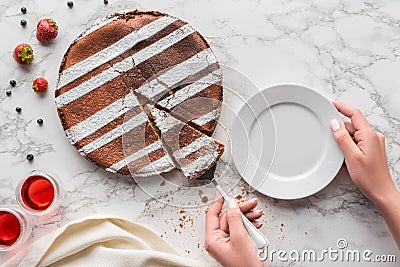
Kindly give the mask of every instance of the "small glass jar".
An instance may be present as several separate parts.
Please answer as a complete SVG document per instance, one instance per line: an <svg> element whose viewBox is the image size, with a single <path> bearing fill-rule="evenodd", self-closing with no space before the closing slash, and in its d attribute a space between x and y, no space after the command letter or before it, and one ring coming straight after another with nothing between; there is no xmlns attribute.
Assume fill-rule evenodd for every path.
<svg viewBox="0 0 400 267"><path fill-rule="evenodd" d="M32 227L32 222L30 217L22 211L19 207L13 206L4 206L0 208L0 251L7 251L16 249L26 242L29 237L31 233Z"/></svg>
<svg viewBox="0 0 400 267"><path fill-rule="evenodd" d="M34 216L45 215L55 212L59 209L62 196L62 191L60 187L60 183L54 176L42 171L35 170L27 174L26 178L22 179L18 184L16 190L16 196L18 203L25 211Z"/></svg>

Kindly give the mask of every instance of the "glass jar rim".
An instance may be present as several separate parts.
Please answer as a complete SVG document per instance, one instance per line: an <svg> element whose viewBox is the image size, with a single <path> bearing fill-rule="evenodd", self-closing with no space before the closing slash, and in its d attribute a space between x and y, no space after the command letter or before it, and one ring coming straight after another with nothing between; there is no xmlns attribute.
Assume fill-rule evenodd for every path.
<svg viewBox="0 0 400 267"><path fill-rule="evenodd" d="M29 218L20 211L18 207L10 206L2 206L1 208L0 206L0 211L8 212L9 213L16 217L20 225L20 231L19 235L17 239L14 243L9 246L3 245L0 246L0 251L9 251L17 248L23 244L25 243L29 236L32 229L29 222L30 222L30 218Z"/></svg>
<svg viewBox="0 0 400 267"><path fill-rule="evenodd" d="M53 211L56 206L58 205L57 200L59 197L60 192L59 183L58 179L52 174L50 174L47 172L39 170L32 170L22 179L18 182L18 184L16 188L16 198L18 203L24 211L25 211L31 215L38 216L47 214ZM22 187L27 179L35 175L40 176L48 180L51 184L54 190L54 194L52 202L46 209L42 210L36 210L27 206L23 200L22 195Z"/></svg>

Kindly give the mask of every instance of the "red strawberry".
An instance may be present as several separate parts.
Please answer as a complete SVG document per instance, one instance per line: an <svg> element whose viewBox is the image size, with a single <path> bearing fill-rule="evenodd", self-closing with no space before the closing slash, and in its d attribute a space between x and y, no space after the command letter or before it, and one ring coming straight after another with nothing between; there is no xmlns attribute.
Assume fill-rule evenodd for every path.
<svg viewBox="0 0 400 267"><path fill-rule="evenodd" d="M34 59L33 54L33 50L30 45L23 43L24 44L20 44L14 48L13 56L17 63L23 65L29 65Z"/></svg>
<svg viewBox="0 0 400 267"><path fill-rule="evenodd" d="M48 83L46 79L44 78L38 78L33 81L32 87L37 94L45 93L46 92L48 87Z"/></svg>
<svg viewBox="0 0 400 267"><path fill-rule="evenodd" d="M56 23L53 19L47 18L40 20L37 25L36 37L38 41L42 43L46 43L55 38L58 34L58 27Z"/></svg>

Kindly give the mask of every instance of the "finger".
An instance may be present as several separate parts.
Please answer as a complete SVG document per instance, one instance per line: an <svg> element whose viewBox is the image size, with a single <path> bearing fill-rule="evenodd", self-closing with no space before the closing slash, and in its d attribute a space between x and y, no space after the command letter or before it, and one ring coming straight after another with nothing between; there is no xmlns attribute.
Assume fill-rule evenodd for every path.
<svg viewBox="0 0 400 267"><path fill-rule="evenodd" d="M353 136L354 135L356 131L354 127L351 123L352 122L346 122L348 121L344 122L345 127L347 131L348 131L351 136Z"/></svg>
<svg viewBox="0 0 400 267"><path fill-rule="evenodd" d="M229 233L229 227L228 225L226 213L224 213L224 214L220 216L220 230L224 231L225 233Z"/></svg>
<svg viewBox="0 0 400 267"><path fill-rule="evenodd" d="M262 210L258 210L256 211L252 211L245 213L245 217L250 220L250 221L259 219L263 214L263 211Z"/></svg>
<svg viewBox="0 0 400 267"><path fill-rule="evenodd" d="M243 202L241 202L238 204L240 209L242 212L242 213L246 213L250 211L256 207L258 203L258 199L256 198L254 198Z"/></svg>
<svg viewBox="0 0 400 267"><path fill-rule="evenodd" d="M358 143L362 140L361 138L363 133L361 132L363 131L357 131L354 135L354 140L357 144Z"/></svg>
<svg viewBox="0 0 400 267"><path fill-rule="evenodd" d="M378 132L377 131L378 138L380 142L382 147L385 148L385 137L382 133Z"/></svg>
<svg viewBox="0 0 400 267"><path fill-rule="evenodd" d="M356 133L354 135L354 141L355 139L356 143L358 143L367 139L367 135L369 132L369 134L373 133L371 130L371 132L360 130L362 131L356 131Z"/></svg>
<svg viewBox="0 0 400 267"><path fill-rule="evenodd" d="M244 214L250 222L258 219L262 217L263 213L263 211L262 210L258 210L256 211L250 211ZM224 231L225 233L229 233L229 229L227 220L226 213L225 213L221 216L220 217L220 230ZM242 212L243 214L243 211Z"/></svg>
<svg viewBox="0 0 400 267"><path fill-rule="evenodd" d="M349 133L346 129L343 123L341 123L336 119L332 120L331 119L330 125L332 132L333 135L335 139L342 151L346 159L346 160L351 159L355 157L360 155L361 151L353 141Z"/></svg>
<svg viewBox="0 0 400 267"><path fill-rule="evenodd" d="M259 222L255 221L251 223L258 229L259 229L264 225Z"/></svg>
<svg viewBox="0 0 400 267"><path fill-rule="evenodd" d="M361 112L361 111L355 108L343 103L335 101L332 101L333 105L336 107L339 112L346 116L350 118L353 126L356 129L354 130L369 129L370 125L365 117Z"/></svg>
<svg viewBox="0 0 400 267"><path fill-rule="evenodd" d="M210 233L214 230L219 229L220 225L219 215L221 211L223 206L224 200L218 192L215 195L215 200L212 204L208 210L206 214L206 235Z"/></svg>
<svg viewBox="0 0 400 267"><path fill-rule="evenodd" d="M232 244L239 244L246 238L247 234L247 233L244 227L242 219L242 214L237 204L235 199L231 199L228 206L227 213L227 219L229 227L230 237Z"/></svg>
<svg viewBox="0 0 400 267"><path fill-rule="evenodd" d="M256 198L249 200L238 204L240 209L243 214L245 214L249 212L256 207L258 203L258 199ZM226 216L226 213L224 213L224 214L220 216L220 229L225 232L228 233L229 231L228 224Z"/></svg>
<svg viewBox="0 0 400 267"><path fill-rule="evenodd" d="M381 150L382 153L384 153L384 156L386 159L387 162L386 146L385 141L385 137L382 133L378 132L377 131L378 140L379 138L380 145L382 149Z"/></svg>

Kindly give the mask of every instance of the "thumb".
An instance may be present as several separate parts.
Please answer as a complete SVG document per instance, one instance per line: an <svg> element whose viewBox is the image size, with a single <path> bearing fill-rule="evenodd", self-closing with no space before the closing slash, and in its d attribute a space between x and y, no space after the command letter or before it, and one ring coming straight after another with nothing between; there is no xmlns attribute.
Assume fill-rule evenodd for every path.
<svg viewBox="0 0 400 267"><path fill-rule="evenodd" d="M334 119L330 121L330 127L333 135L335 139L343 153L346 159L350 159L354 157L356 155L361 152L353 140L343 123L340 122L336 119Z"/></svg>
<svg viewBox="0 0 400 267"><path fill-rule="evenodd" d="M229 228L230 238L233 243L242 242L243 239L246 238L247 233L244 227L242 219L242 214L239 208L235 199L230 199L228 206L227 213L227 220Z"/></svg>

